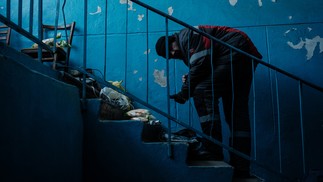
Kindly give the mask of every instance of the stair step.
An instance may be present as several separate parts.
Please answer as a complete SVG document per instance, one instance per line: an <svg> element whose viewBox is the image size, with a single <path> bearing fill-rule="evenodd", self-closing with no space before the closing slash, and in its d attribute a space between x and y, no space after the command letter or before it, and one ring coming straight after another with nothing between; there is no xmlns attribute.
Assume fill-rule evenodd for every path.
<svg viewBox="0 0 323 182"><path fill-rule="evenodd" d="M227 167L228 168L232 168L232 166L227 163L223 161L187 161L187 165L190 167L210 167L219 168L219 167L223 168Z"/></svg>
<svg viewBox="0 0 323 182"><path fill-rule="evenodd" d="M153 181L158 182L170 181L175 182L180 182L184 181L189 182L213 182L214 180L224 182L231 182L232 178L233 168L220 161L198 162L197 161L191 162L191 166L187 164L187 159L188 143L184 141L172 142L170 146L169 143L159 139L160 128L150 127L139 121L127 120L116 121L112 120L97 120L97 111L100 107L98 102L93 100L88 100L88 106L93 105L93 114L88 113L89 118L87 118L86 126L87 140L87 153L89 154L86 160L89 165L87 165L89 179L96 181L134 181L149 182Z"/></svg>

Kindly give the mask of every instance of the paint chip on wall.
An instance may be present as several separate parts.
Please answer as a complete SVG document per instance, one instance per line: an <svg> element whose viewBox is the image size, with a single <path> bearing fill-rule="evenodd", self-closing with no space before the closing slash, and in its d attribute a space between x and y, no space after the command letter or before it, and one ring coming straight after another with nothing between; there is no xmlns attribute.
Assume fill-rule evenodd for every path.
<svg viewBox="0 0 323 182"><path fill-rule="evenodd" d="M174 11L173 7L172 6L168 8L168 13L171 17Z"/></svg>
<svg viewBox="0 0 323 182"><path fill-rule="evenodd" d="M238 2L238 0L229 0L229 2L231 6L235 6ZM263 4L262 0L258 0L258 4L260 8L261 6L262 8ZM274 3L278 0L270 0Z"/></svg>
<svg viewBox="0 0 323 182"><path fill-rule="evenodd" d="M91 15L99 14L103 11L102 10L100 6L97 6L97 11L96 12L88 13Z"/></svg>
<svg viewBox="0 0 323 182"><path fill-rule="evenodd" d="M304 41L301 37L299 43L295 44L291 43L293 42L288 41L287 44L294 49L302 49L304 47L307 51L306 57L308 61L309 60L313 57L315 48L319 44L320 53L322 53L323 51L323 38L319 37L321 36L317 36L311 39L305 38L305 40Z"/></svg>
<svg viewBox="0 0 323 182"><path fill-rule="evenodd" d="M138 15L138 21L142 21L143 20L144 14L140 14L142 15Z"/></svg>
<svg viewBox="0 0 323 182"><path fill-rule="evenodd" d="M229 0L229 2L231 6L235 6L238 1L239 0Z"/></svg>
<svg viewBox="0 0 323 182"><path fill-rule="evenodd" d="M164 76L165 71L164 70L158 71L160 70L155 69L153 75L155 79L154 82L158 84L162 87L167 87L167 81L165 75Z"/></svg>
<svg viewBox="0 0 323 182"><path fill-rule="evenodd" d="M133 2L132 1L128 1L128 6L129 4L128 10L131 11L135 11L137 10L133 8ZM120 4L127 4L127 0L120 0L120 2L119 0Z"/></svg>
<svg viewBox="0 0 323 182"><path fill-rule="evenodd" d="M262 0L258 0L258 3L259 7L262 7L263 3L262 5Z"/></svg>
<svg viewBox="0 0 323 182"><path fill-rule="evenodd" d="M151 50L149 49L146 51L144 51L144 54L149 54Z"/></svg>

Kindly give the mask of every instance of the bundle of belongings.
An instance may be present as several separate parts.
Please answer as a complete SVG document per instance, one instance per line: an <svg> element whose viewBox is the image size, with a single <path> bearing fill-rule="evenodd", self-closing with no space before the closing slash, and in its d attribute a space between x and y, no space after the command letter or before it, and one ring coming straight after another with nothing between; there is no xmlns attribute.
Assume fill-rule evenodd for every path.
<svg viewBox="0 0 323 182"><path fill-rule="evenodd" d="M127 112L133 109L133 106L130 99L126 96L125 95L120 93L113 89L108 87L105 87L101 89L100 94L100 98L102 99L101 108L100 119L119 120L126 120L130 119L130 116L126 115L126 111ZM109 81L111 84L115 86L124 91L124 89L121 85L122 81Z"/></svg>

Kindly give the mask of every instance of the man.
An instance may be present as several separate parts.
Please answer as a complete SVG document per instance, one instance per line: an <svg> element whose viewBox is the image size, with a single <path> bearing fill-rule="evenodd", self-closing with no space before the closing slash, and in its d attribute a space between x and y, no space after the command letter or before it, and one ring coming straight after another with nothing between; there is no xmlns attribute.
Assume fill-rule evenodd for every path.
<svg viewBox="0 0 323 182"><path fill-rule="evenodd" d="M222 99L225 118L231 130L231 136L230 145L237 150L250 156L251 149L250 126L248 102L253 72L257 62L253 62L251 58L230 48L186 28L168 37L168 42L169 52L168 58L181 59L189 68L188 75L183 77L183 84L180 92L169 97L182 105L191 97L193 97L196 110L200 119L201 126L203 133L212 137L221 142L222 142L222 129L219 113L218 103L220 98ZM221 26L198 26L198 29L230 45L261 59L262 55L258 51L247 35L243 32L233 28ZM249 168L250 162L235 155L230 154L230 162L235 168L235 175L240 176L249 176ZM216 155L215 160L223 160L223 152L221 147L205 139L201 139L204 148ZM156 51L158 55L166 58L166 36L161 36L156 43Z"/></svg>

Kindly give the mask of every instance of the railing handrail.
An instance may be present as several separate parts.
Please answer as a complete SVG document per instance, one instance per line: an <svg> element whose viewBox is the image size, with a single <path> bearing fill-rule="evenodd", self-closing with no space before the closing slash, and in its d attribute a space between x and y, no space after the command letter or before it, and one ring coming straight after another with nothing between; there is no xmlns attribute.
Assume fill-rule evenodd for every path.
<svg viewBox="0 0 323 182"><path fill-rule="evenodd" d="M258 166L264 168L274 174L279 174L282 178L286 179L290 178L281 173L271 169L260 163L249 156L237 150L232 147L226 145L197 129L185 123L161 110L150 104L142 100L134 95L119 88L110 83L103 79L91 73L90 73L83 68L79 67L74 67L72 68L78 71L84 75L86 75L90 78L94 79L95 80L101 85L106 86L130 98L134 101L163 116L179 124L184 127L193 131L197 134L222 147L230 152L232 152L241 157L250 161L251 161ZM85 91L84 89L83 92Z"/></svg>
<svg viewBox="0 0 323 182"><path fill-rule="evenodd" d="M270 169L262 165L249 156L231 147L224 144L196 129L172 116L135 96L116 87L110 83L101 78L97 77L94 75L89 73L83 69L79 68L78 70L84 74L88 75L102 85L110 87L117 91L126 96L159 114L195 132L202 137L207 139L227 150L236 154L245 159L252 161L259 166L263 167L267 170L285 177L283 174ZM251 58L255 61L269 68L279 72L302 83L322 92L323 92L323 88L315 84L311 83L283 70L264 61L250 54L228 44L190 25L167 14L163 12L137 0L132 0L133 2L150 10L185 27L186 27L202 35L228 47ZM49 46L45 44L38 38L34 36L30 33L14 23L2 15L0 13L0 21L10 27L17 32L36 43L42 48L47 50L53 54L53 50Z"/></svg>
<svg viewBox="0 0 323 182"><path fill-rule="evenodd" d="M155 8L137 0L131 0L131 1L152 11L160 15L177 23L198 33L219 43L247 56L251 58L258 63L259 63L265 66L281 73L289 77L299 81L304 84L322 92L323 92L323 87L321 87L315 84L305 80L295 75L283 70L260 59L250 54L235 47L216 38L184 22L165 13Z"/></svg>
<svg viewBox="0 0 323 182"><path fill-rule="evenodd" d="M19 33L35 43L37 43L39 46L40 47L47 50L48 51L52 54L54 54L53 50L47 45L41 41L41 40L30 33L19 26L17 25L13 22L7 19L7 18L0 14L0 21L5 24L9 27L16 31L18 33Z"/></svg>

